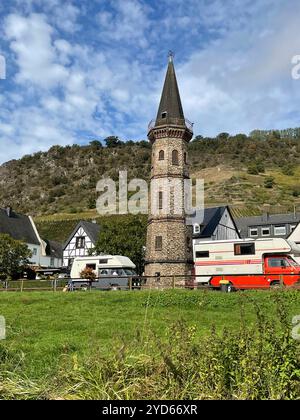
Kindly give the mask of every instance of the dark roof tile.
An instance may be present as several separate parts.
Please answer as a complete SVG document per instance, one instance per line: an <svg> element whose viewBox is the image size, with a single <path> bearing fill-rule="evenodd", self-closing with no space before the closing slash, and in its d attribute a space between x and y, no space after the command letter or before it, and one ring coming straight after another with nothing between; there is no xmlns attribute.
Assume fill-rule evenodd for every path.
<svg viewBox="0 0 300 420"><path fill-rule="evenodd" d="M15 239L23 241L29 244L39 245L40 243L38 238L35 232L31 222L29 216L23 215L12 211L9 217L6 210L1 208L0 211L0 233L8 234Z"/></svg>

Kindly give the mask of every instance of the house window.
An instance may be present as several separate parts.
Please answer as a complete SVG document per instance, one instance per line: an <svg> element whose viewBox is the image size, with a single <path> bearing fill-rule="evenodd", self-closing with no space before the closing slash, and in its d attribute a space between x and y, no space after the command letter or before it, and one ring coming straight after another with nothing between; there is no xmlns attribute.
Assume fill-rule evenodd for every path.
<svg viewBox="0 0 300 420"><path fill-rule="evenodd" d="M172 164L175 165L179 165L179 157L178 152L177 150L173 150L172 153Z"/></svg>
<svg viewBox="0 0 300 420"><path fill-rule="evenodd" d="M210 254L209 251L196 251L196 258L209 258Z"/></svg>
<svg viewBox="0 0 300 420"><path fill-rule="evenodd" d="M167 112L162 112L161 117L162 119L166 119L167 117Z"/></svg>
<svg viewBox="0 0 300 420"><path fill-rule="evenodd" d="M160 191L159 194L159 210L162 210L163 208L163 192Z"/></svg>
<svg viewBox="0 0 300 420"><path fill-rule="evenodd" d="M159 153L159 161L163 161L164 159L164 150L160 150Z"/></svg>
<svg viewBox="0 0 300 420"><path fill-rule="evenodd" d="M266 228L262 228L262 236L270 236L270 228L268 227Z"/></svg>
<svg viewBox="0 0 300 420"><path fill-rule="evenodd" d="M72 266L74 259L75 258L69 258L68 261L68 267L70 268Z"/></svg>
<svg viewBox="0 0 300 420"><path fill-rule="evenodd" d="M156 236L155 241L155 250L157 251L161 251L162 249L162 236Z"/></svg>
<svg viewBox="0 0 300 420"><path fill-rule="evenodd" d="M284 226L275 226L274 229L274 235L277 236L285 236L287 234L286 227Z"/></svg>
<svg viewBox="0 0 300 420"><path fill-rule="evenodd" d="M54 257L51 257L50 260L50 267L54 267L55 264L53 263L55 262Z"/></svg>
<svg viewBox="0 0 300 420"><path fill-rule="evenodd" d="M35 256L37 255L37 248L33 248L32 254Z"/></svg>
<svg viewBox="0 0 300 420"><path fill-rule="evenodd" d="M255 237L258 236L258 229L256 228L250 228L250 235L251 237Z"/></svg>
<svg viewBox="0 0 300 420"><path fill-rule="evenodd" d="M247 243L243 244L235 244L234 247L234 254L237 255L255 255L255 244L253 243Z"/></svg>
<svg viewBox="0 0 300 420"><path fill-rule="evenodd" d="M76 240L76 247L77 249L81 249L85 247L85 237L81 236L82 237L77 237Z"/></svg>

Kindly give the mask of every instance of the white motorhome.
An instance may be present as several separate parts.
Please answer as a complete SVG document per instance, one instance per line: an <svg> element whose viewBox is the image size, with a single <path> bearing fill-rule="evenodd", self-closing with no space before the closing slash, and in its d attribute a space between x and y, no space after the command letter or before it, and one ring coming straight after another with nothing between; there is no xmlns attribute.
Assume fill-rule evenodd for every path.
<svg viewBox="0 0 300 420"><path fill-rule="evenodd" d="M115 289L128 288L129 283L129 278L136 278L137 275L135 271L136 266L128 257L115 255L102 255L98 256L94 256L76 257L73 262L70 276L72 288L83 288L90 284L85 279L81 278L82 271L86 269L92 269L95 275L96 280L92 282L92 288L101 289ZM139 286L135 282L133 286Z"/></svg>
<svg viewBox="0 0 300 420"><path fill-rule="evenodd" d="M267 239L244 239L217 241L196 241L194 248L195 279L198 284L208 283L213 287L221 287L222 283L228 284L235 288L243 289L252 288L267 288L282 282L288 286L292 286L300 280L300 267L293 257L295 255L300 256L300 247L293 242L282 238L269 238Z"/></svg>

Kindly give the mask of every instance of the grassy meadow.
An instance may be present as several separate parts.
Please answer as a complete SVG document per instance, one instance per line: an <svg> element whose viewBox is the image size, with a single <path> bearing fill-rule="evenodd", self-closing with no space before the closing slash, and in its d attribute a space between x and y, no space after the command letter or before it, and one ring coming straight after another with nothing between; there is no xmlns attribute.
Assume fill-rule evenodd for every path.
<svg viewBox="0 0 300 420"><path fill-rule="evenodd" d="M0 399L20 398L65 399L87 398L120 399L142 398L231 399L261 399L268 398L281 399L300 398L300 373L299 342L291 339L292 317L300 314L300 291L246 292L227 295L218 292L172 290L168 291L116 292L77 292L73 293L51 292L1 292L0 297L0 315L5 316L7 325L7 339L0 342Z"/></svg>

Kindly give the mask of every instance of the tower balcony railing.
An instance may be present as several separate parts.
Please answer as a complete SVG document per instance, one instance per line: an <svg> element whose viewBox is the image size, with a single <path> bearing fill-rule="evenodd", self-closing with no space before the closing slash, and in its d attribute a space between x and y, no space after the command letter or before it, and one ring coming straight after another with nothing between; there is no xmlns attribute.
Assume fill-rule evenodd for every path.
<svg viewBox="0 0 300 420"><path fill-rule="evenodd" d="M187 119L167 117L167 118L156 120L158 119L152 119L149 124L148 127L148 131L150 131L157 126L173 125L176 126L185 126L189 131L193 132L193 126L194 124Z"/></svg>

